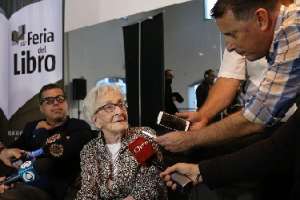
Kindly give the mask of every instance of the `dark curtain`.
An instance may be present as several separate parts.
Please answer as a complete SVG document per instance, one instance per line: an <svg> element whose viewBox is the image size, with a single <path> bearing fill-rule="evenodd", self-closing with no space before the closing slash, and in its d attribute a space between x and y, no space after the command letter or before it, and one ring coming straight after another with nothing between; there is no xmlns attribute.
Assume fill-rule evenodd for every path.
<svg viewBox="0 0 300 200"><path fill-rule="evenodd" d="M139 100L139 24L132 24L134 25L127 26L123 28L124 42L125 59L126 77L127 96L128 108L129 124L132 126L139 126L140 123L139 118L140 113L139 108L140 101Z"/></svg>
<svg viewBox="0 0 300 200"><path fill-rule="evenodd" d="M156 119L159 112L163 108L164 102L164 64L163 23L163 14L159 14L150 19L148 19L142 22L141 27L141 85L142 125L153 127L155 127L156 123Z"/></svg>
<svg viewBox="0 0 300 200"><path fill-rule="evenodd" d="M163 33L163 14L159 14L150 19L148 19L139 24L130 25L123 28L124 38L125 60L126 71L127 93L129 119L129 123L134 126L149 126L155 128L156 126L156 119L159 111L163 108L164 84L164 56Z"/></svg>

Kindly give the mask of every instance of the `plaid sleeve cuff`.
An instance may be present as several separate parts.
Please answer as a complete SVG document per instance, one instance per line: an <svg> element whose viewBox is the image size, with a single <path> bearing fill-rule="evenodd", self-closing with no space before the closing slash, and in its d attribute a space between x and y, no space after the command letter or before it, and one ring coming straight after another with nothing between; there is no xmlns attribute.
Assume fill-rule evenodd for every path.
<svg viewBox="0 0 300 200"><path fill-rule="evenodd" d="M265 125L266 126L272 126L279 122L282 119L274 116L273 116L268 107L263 104L259 105L255 104L248 104L247 106L246 104L244 111L243 110L243 115L245 118L251 122Z"/></svg>

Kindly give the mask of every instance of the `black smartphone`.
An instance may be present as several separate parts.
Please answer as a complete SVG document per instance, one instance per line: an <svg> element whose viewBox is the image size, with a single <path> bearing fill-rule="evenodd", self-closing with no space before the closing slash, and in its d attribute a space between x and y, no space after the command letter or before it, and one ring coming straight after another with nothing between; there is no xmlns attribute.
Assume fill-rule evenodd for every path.
<svg viewBox="0 0 300 200"><path fill-rule="evenodd" d="M171 129L169 130L182 131L187 131L189 128L190 122L181 118L177 117L176 115L172 115L167 113L163 111L160 111L157 118L157 124L166 128Z"/></svg>

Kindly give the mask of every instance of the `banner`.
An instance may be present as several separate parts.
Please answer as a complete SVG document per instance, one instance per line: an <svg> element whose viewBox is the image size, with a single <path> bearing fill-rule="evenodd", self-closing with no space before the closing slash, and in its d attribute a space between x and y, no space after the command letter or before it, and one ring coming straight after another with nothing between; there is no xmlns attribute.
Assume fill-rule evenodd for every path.
<svg viewBox="0 0 300 200"><path fill-rule="evenodd" d="M1 95L0 102L0 107L2 111L3 111L5 116L8 116L8 79L9 59L9 52L8 48L9 44L9 25L8 21L4 15L5 14L0 13L0 45L0 91Z"/></svg>
<svg viewBox="0 0 300 200"><path fill-rule="evenodd" d="M47 0L27 2L19 0L17 5L27 5L20 8L16 7L14 12L9 19L0 11L0 93L0 141L6 144L10 143L21 135L25 124L30 121L42 118L39 108L37 95L41 87L49 83L59 82L63 82L63 10L63 0ZM14 6L9 4L8 8Z"/></svg>
<svg viewBox="0 0 300 200"><path fill-rule="evenodd" d="M8 21L2 15L0 21L1 25L1 45L0 49L1 63L0 67L1 75L1 83L0 96L1 94L0 104L8 120L29 100L38 93L41 87L46 84L52 82L56 82L62 79L63 71L62 64L63 66L62 57L63 43L62 39L63 35L63 31L62 0L43 0L26 6L15 12ZM2 30L8 30L4 34Z"/></svg>

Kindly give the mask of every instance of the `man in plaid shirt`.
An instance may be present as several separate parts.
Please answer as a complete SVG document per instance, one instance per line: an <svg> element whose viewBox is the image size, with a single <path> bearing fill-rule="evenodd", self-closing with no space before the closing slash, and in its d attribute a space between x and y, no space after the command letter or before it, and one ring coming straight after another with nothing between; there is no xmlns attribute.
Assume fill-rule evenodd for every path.
<svg viewBox="0 0 300 200"><path fill-rule="evenodd" d="M198 130L191 131L185 135L180 132L172 132L157 138L157 141L168 150L175 152L187 150L195 146L203 146L214 144L260 132L269 126L273 126L283 118L285 113L294 102L299 91L300 85L300 8L293 4L287 7L283 6L278 0L219 0L214 9L213 13L220 30L224 35L226 43L226 48L230 51L234 51L244 56L251 61L266 57L269 65L264 77L261 82L255 94L249 98L243 109L220 121ZM223 10L218 8L219 7L226 5Z"/></svg>

